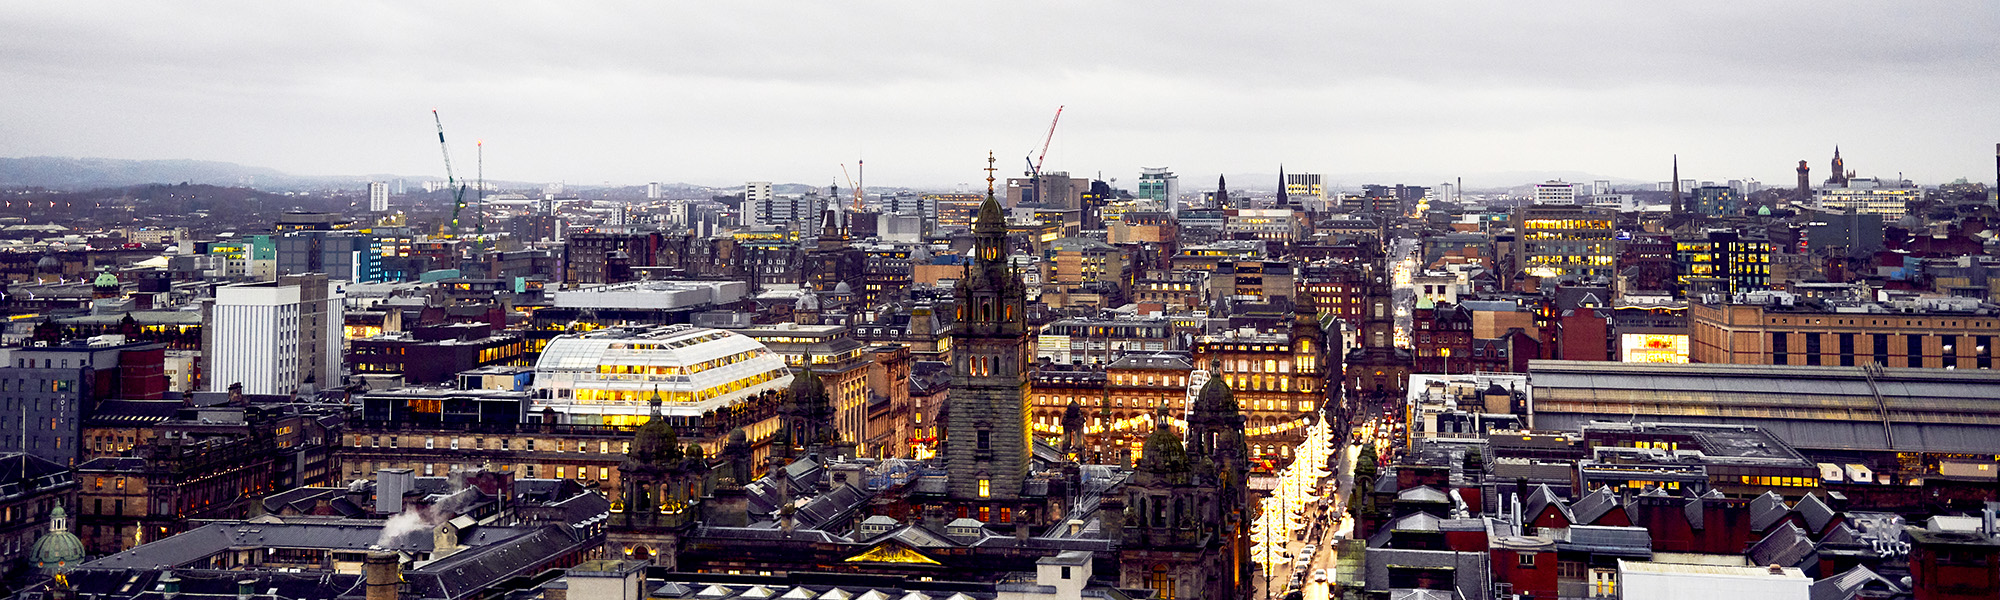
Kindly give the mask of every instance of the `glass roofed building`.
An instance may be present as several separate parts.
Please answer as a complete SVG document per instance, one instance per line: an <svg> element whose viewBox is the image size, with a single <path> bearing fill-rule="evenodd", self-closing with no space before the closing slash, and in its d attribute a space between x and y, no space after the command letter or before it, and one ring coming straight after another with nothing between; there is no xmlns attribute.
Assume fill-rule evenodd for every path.
<svg viewBox="0 0 2000 600"><path fill-rule="evenodd" d="M657 392L663 416L698 416L768 391L784 390L793 378L783 358L754 339L728 331L680 325L661 326L618 327L559 337L550 341L536 365L534 412L539 415L552 410L559 422L577 424L639 425L651 418L650 402Z"/></svg>

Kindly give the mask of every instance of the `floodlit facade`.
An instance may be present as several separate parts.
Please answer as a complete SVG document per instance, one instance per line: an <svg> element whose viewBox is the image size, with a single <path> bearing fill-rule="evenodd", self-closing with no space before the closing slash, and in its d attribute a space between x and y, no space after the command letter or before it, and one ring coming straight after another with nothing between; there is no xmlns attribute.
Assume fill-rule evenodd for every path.
<svg viewBox="0 0 2000 600"><path fill-rule="evenodd" d="M641 425L650 419L652 398L661 399L661 414L670 417L691 417L728 407L765 392L786 389L793 377L783 358L753 339L730 331L679 325L644 327L618 327L551 339L536 365L534 406L530 419L543 418L553 410L556 422L576 424Z"/></svg>

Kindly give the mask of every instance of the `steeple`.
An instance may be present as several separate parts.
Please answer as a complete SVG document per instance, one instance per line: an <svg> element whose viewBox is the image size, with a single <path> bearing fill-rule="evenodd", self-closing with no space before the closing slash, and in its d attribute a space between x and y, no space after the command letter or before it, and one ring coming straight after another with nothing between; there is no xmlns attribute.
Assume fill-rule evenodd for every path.
<svg viewBox="0 0 2000 600"><path fill-rule="evenodd" d="M1671 196L1671 210L1670 215L1677 216L1681 214L1683 210L1680 191L1680 179L1678 175L1677 153L1673 158L1672 178L1670 182Z"/></svg>
<svg viewBox="0 0 2000 600"><path fill-rule="evenodd" d="M1216 208L1229 208L1229 202L1228 193L1226 185L1226 176L1218 175L1218 188L1215 196Z"/></svg>
<svg viewBox="0 0 2000 600"><path fill-rule="evenodd" d="M1278 174L1277 208L1291 208L1288 196L1287 187L1287 182L1283 166L1280 163Z"/></svg>

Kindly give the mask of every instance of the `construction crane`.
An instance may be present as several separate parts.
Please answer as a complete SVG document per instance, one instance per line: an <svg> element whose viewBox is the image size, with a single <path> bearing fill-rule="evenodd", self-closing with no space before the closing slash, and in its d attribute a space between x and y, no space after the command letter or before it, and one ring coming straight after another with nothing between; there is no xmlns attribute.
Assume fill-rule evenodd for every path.
<svg viewBox="0 0 2000 600"><path fill-rule="evenodd" d="M433 115L447 173L448 188L452 190L454 203L450 225L450 234L453 238L459 235L459 221L460 213L465 206L464 187L455 178L443 129L438 111L434 108Z"/></svg>
<svg viewBox="0 0 2000 600"><path fill-rule="evenodd" d="M849 173L845 164L842 164L843 175L854 191L854 200L852 204L852 211L858 211L864 210L864 199L862 186L853 175ZM861 167L858 163L857 170Z"/></svg>
<svg viewBox="0 0 2000 600"><path fill-rule="evenodd" d="M1044 144L1041 148L1038 156L1029 162L1029 170L1028 175L1034 177L1039 177L1044 161L1062 112L1064 106L1059 106L1052 120L1051 125L1046 135Z"/></svg>

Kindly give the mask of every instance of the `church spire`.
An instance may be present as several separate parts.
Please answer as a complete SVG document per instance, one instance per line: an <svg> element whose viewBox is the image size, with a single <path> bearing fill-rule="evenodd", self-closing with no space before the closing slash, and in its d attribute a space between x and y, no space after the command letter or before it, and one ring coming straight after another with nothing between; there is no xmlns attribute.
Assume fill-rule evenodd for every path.
<svg viewBox="0 0 2000 600"><path fill-rule="evenodd" d="M1678 173L1678 166L1677 153L1673 157L1672 178L1670 182L1671 198L1671 215L1677 216L1681 214L1683 210L1681 199L1680 186L1680 179Z"/></svg>
<svg viewBox="0 0 2000 600"><path fill-rule="evenodd" d="M1277 208L1290 208L1287 187L1287 182L1284 170L1281 162L1278 172Z"/></svg>
<svg viewBox="0 0 2000 600"><path fill-rule="evenodd" d="M1229 208L1229 203L1228 193L1226 185L1226 176L1222 175L1218 175L1218 188L1215 196L1216 204L1216 208Z"/></svg>

